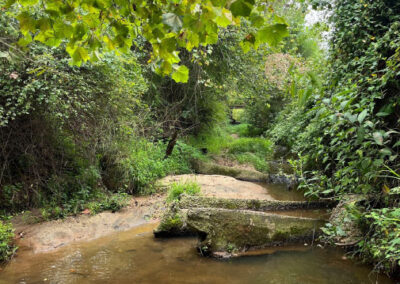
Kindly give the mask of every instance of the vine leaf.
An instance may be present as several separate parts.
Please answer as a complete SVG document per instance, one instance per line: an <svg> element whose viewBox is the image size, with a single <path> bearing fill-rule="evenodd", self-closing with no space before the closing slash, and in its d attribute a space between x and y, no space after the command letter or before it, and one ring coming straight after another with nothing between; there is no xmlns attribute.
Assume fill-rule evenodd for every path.
<svg viewBox="0 0 400 284"><path fill-rule="evenodd" d="M176 81L174 82L181 83L186 83L188 80L189 75L189 71L187 67L183 65L181 65L177 68L176 68L175 72L172 73L172 79Z"/></svg>
<svg viewBox="0 0 400 284"><path fill-rule="evenodd" d="M289 36L289 33L288 28L286 24L275 24L264 28L258 31L256 38L259 43L267 43L271 46L275 46L285 37Z"/></svg>
<svg viewBox="0 0 400 284"><path fill-rule="evenodd" d="M179 31L182 27L183 22L182 21L180 18L180 17L173 13L167 13L162 15L162 19L163 23L171 27L174 32L175 32Z"/></svg>
<svg viewBox="0 0 400 284"><path fill-rule="evenodd" d="M252 8L251 2L242 0L237 0L231 4L230 9L232 13L235 17L241 16L246 17L250 15Z"/></svg>

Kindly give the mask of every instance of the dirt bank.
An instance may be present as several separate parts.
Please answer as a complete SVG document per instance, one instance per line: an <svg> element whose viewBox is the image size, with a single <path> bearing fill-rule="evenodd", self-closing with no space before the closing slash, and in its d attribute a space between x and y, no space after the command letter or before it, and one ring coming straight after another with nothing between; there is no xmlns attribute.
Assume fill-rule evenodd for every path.
<svg viewBox="0 0 400 284"><path fill-rule="evenodd" d="M99 238L114 232L124 231L145 223L156 222L164 208L165 195L152 195L154 196L132 198L130 205L115 213L107 212L103 212L93 216L84 214L74 217L69 217L65 219L33 224L27 224L20 218L14 218L13 222L14 224L17 242L20 251L30 251L34 253L45 252L51 251L77 241L87 241Z"/></svg>
<svg viewBox="0 0 400 284"><path fill-rule="evenodd" d="M107 212L100 213L94 216L83 214L75 217L34 224L29 224L20 216L13 219L16 234L17 244L20 248L20 252L25 251L36 253L51 251L74 242L93 240L110 234L114 232L125 231L144 223L157 222L160 216L166 207L165 202L165 194L152 195L154 196L132 198L130 205L115 213ZM181 175L177 176L170 176L160 180L159 184L166 188L173 182L184 182L190 180L194 180L199 183L201 190L201 195L205 197L210 197L240 199L272 200L274 199L263 186L255 183L241 181L231 177L215 175Z"/></svg>

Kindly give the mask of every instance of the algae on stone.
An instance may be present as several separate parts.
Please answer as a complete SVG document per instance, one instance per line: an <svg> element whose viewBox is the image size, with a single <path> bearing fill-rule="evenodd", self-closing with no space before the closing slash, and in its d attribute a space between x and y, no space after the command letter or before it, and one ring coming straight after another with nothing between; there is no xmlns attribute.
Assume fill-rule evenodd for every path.
<svg viewBox="0 0 400 284"><path fill-rule="evenodd" d="M212 254L216 252L225 251L227 247L233 246L240 251L244 251L250 248L260 248L273 245L281 245L296 242L300 242L311 239L319 234L319 229L325 222L321 220L305 218L285 216L267 213L244 210L233 210L214 208L193 208L188 210L187 215L187 226L193 231L197 231L201 237L199 247L203 254Z"/></svg>

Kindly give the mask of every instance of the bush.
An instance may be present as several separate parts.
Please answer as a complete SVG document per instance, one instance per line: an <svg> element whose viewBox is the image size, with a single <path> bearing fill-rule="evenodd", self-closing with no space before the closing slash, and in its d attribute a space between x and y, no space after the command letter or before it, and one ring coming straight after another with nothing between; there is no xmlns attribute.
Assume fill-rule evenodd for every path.
<svg viewBox="0 0 400 284"><path fill-rule="evenodd" d="M12 242L14 235L12 226L10 223L6 223L0 220L0 263L8 260L12 257L16 250L16 248L12 243Z"/></svg>
<svg viewBox="0 0 400 284"><path fill-rule="evenodd" d="M192 195L196 195L200 193L200 187L197 182L191 181L187 181L189 182L181 183L173 183L168 193L167 202L171 202L175 200L179 200L181 195L183 194Z"/></svg>
<svg viewBox="0 0 400 284"><path fill-rule="evenodd" d="M382 271L393 272L400 264L400 240L399 236L400 228L400 208L385 208L381 209L375 209L370 212L364 214L363 218L366 224L367 232L365 232L365 239L358 243L359 251L370 259L374 259L378 263L377 268Z"/></svg>
<svg viewBox="0 0 400 284"><path fill-rule="evenodd" d="M105 172L107 187L114 191L121 191L129 193L138 193L142 194L151 193L155 190L152 186L153 182L160 178L170 174L177 174L192 173L191 160L200 158L201 154L198 150L180 141L178 141L171 155L167 159L165 156L166 145L163 143L153 143L141 138L140 140L132 141L122 153L130 153L121 157L116 156L114 161L108 163L105 167Z"/></svg>
<svg viewBox="0 0 400 284"><path fill-rule="evenodd" d="M244 109L242 108L236 108L232 109L232 116L233 120L235 120L237 122L242 122L244 118Z"/></svg>

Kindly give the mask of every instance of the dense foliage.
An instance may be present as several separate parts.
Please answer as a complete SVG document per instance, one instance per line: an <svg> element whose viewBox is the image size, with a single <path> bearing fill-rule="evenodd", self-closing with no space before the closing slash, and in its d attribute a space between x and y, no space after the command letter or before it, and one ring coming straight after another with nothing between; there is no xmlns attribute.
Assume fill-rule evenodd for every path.
<svg viewBox="0 0 400 284"><path fill-rule="evenodd" d="M49 46L57 47L63 43L67 43L66 50L72 58L72 62L78 65L88 60L95 61L101 57L98 52L102 50L116 50L120 52L128 52L135 39L142 35L152 47L150 62L160 75L170 75L177 82L188 82L188 68L184 65L178 65L180 58L178 49L183 48L190 52L194 48L217 43L220 29L232 25L239 25L242 17L250 19L254 32L241 39L245 48L256 47L263 43L274 45L283 37L287 35L287 25L285 21L274 13L269 4L252 0L186 1L117 1L103 0L91 2L77 0L66 3L62 1L34 0L23 1L10 0L0 2L2 9L7 10L18 19L23 36L20 40L20 45L26 45L34 40L39 41ZM264 20L273 16L274 24Z"/></svg>
<svg viewBox="0 0 400 284"><path fill-rule="evenodd" d="M400 72L400 3L395 0L336 0L334 4L323 0L271 2L246 0L224 1L99 1L1 0L0 37L0 210L14 212L33 207L42 207L43 218L63 217L88 208L93 214L102 210L117 210L127 203L127 194L152 193L154 180L169 174L190 173L192 160L209 158L253 166L258 171L269 172L275 145L291 152L284 155L295 169L307 196L341 200L344 217L341 222L327 225L324 239L333 242L351 238L355 253L376 264L377 268L393 274L400 266L399 206L400 198L399 114ZM9 243L12 233L8 224L0 223L0 260L8 258L13 251ZM330 23L310 25L305 19L311 4L329 15ZM172 185L168 200L177 199L183 193L198 194L198 185ZM329 25L330 31L328 39L321 37Z"/></svg>
<svg viewBox="0 0 400 284"><path fill-rule="evenodd" d="M13 230L11 224L8 223L4 223L4 222L0 220L0 263L9 259L15 252L15 248L12 244L12 242L14 235Z"/></svg>
<svg viewBox="0 0 400 284"><path fill-rule="evenodd" d="M398 110L399 78L399 55L400 45L399 38L400 4L396 1L385 0L375 1L357 1L337 0L334 5L322 6L331 10L331 23L333 27L330 42L328 68L319 67L320 72L325 77L323 86L313 89L313 93L301 105L296 100L282 112L274 128L269 131L276 143L284 143L300 156L300 162L296 163L297 169L302 178L302 186L308 195L330 198L341 198L350 194L362 195L365 201L350 207L347 220L356 222L363 233L357 239L357 251L370 260L374 260L378 268L393 273L399 265L399 236L396 229L398 225L399 183L398 174L400 163L398 154L399 124ZM346 229L346 219L343 224L330 228L330 233L333 239L353 233ZM324 1L314 1L314 4L324 5Z"/></svg>

